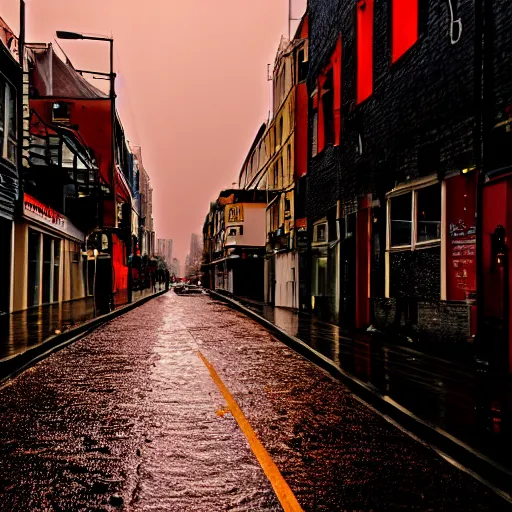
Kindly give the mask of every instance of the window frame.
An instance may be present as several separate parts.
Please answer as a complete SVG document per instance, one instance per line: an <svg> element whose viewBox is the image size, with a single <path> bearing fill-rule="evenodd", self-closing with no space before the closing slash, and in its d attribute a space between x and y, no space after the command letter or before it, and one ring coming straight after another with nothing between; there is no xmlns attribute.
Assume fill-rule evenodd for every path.
<svg viewBox="0 0 512 512"><path fill-rule="evenodd" d="M0 101L2 101L3 107L3 127L0 133L0 146L1 148L0 157L14 165L17 163L18 143L17 122L18 124L17 99L18 91L14 84L1 73L0 74ZM13 99L13 103L14 113L12 117L14 128L13 133L11 133L12 127L11 127L10 104L11 99ZM13 159L9 158L9 144L13 144L14 150Z"/></svg>
<svg viewBox="0 0 512 512"><path fill-rule="evenodd" d="M446 300L446 202L446 184L445 180L439 181L438 177L430 177L410 184L406 184L398 187L386 194L386 239L385 262L385 297L390 298L390 253L412 251L436 247L440 247L441 253L441 267L440 271L441 283L441 300ZM440 238L422 242L417 242L417 210L418 202L417 197L418 191L437 184L441 184L440 191L441 196L440 229ZM411 227L411 244L407 245L391 246L391 199L410 193L411 193L412 208L411 215L412 220Z"/></svg>

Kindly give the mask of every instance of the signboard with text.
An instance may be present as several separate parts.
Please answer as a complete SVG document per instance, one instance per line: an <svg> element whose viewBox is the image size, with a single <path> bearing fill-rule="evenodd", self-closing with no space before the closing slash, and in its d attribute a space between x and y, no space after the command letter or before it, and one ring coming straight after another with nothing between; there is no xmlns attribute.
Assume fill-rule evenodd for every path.
<svg viewBox="0 0 512 512"><path fill-rule="evenodd" d="M475 223L476 201L476 188L473 176L457 176L446 181L447 244L446 249L447 299L457 301L471 301L475 298L476 284L476 230Z"/></svg>
<svg viewBox="0 0 512 512"><path fill-rule="evenodd" d="M53 229L60 232L68 237L82 242L85 238L85 235L79 230L63 215L52 208L42 203L28 194L24 194L23 214L26 218Z"/></svg>

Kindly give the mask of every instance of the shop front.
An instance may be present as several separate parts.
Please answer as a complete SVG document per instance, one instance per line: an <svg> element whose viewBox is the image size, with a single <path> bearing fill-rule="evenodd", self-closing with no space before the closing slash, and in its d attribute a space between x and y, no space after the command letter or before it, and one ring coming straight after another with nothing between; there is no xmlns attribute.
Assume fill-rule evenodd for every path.
<svg viewBox="0 0 512 512"><path fill-rule="evenodd" d="M26 193L23 199L23 214L15 223L14 256L14 279L13 310L18 311L33 307L86 297L86 281L82 251L85 235L74 226L66 217Z"/></svg>

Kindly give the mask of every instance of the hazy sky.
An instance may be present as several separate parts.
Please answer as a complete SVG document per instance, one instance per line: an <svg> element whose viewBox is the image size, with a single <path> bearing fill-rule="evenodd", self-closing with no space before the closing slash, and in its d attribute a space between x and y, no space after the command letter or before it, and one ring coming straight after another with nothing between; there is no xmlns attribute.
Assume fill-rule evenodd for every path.
<svg viewBox="0 0 512 512"><path fill-rule="evenodd" d="M49 42L54 40L56 29L114 36L117 79L118 108L130 142L141 146L144 164L151 177L154 190L154 214L157 237L174 239L174 255L183 263L188 251L191 231L200 232L209 205L220 189L228 187L237 179L239 170L260 124L268 116L270 87L267 81L267 63L273 63L281 35L288 32L288 0L26 0L27 22L27 41L32 42ZM76 68L102 71L108 68L108 44L88 41L59 41ZM0 15L18 32L18 0L0 0ZM293 17L300 17L304 11L306 0L293 0ZM108 83L99 81L94 84L104 88Z"/></svg>

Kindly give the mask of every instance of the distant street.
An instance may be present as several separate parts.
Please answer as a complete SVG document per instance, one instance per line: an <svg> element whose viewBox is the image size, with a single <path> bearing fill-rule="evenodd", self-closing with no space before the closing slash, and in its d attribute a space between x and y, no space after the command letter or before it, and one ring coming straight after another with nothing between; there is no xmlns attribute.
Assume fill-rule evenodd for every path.
<svg viewBox="0 0 512 512"><path fill-rule="evenodd" d="M285 346L255 322L204 295L178 296L170 292L124 315L33 367L0 389L0 509L8 511L27 510L84 510L241 511L282 510L276 494L198 352L202 353L236 401L304 510L311 511L368 510L505 510L505 505L482 485L412 439L361 403L342 385Z"/></svg>

